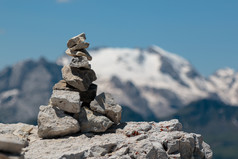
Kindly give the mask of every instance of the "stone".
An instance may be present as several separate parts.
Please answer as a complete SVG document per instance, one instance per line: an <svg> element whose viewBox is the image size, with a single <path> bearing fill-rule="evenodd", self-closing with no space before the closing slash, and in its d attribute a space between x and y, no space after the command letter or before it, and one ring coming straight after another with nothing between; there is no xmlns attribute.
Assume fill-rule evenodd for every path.
<svg viewBox="0 0 238 159"><path fill-rule="evenodd" d="M53 92L50 99L50 104L59 108L64 111L71 113L76 113L80 112L80 104L81 106L80 96L79 92L72 91L58 90L53 90Z"/></svg>
<svg viewBox="0 0 238 159"><path fill-rule="evenodd" d="M158 125L157 126L158 130L161 131L167 131L165 132L174 131L181 131L182 129L182 124L176 119L172 119L174 120L167 121L156 123L154 124L160 124Z"/></svg>
<svg viewBox="0 0 238 159"><path fill-rule="evenodd" d="M24 156L23 156L19 154L14 154L4 153L0 153L0 159L24 159Z"/></svg>
<svg viewBox="0 0 238 159"><path fill-rule="evenodd" d="M53 90L59 90L72 91L79 92L79 90L75 88L68 84L67 83L65 80L60 80L59 82L54 85Z"/></svg>
<svg viewBox="0 0 238 159"><path fill-rule="evenodd" d="M77 44L84 42L86 40L86 36L85 33L82 33L70 39L67 43L67 47L70 48L76 45Z"/></svg>
<svg viewBox="0 0 238 159"><path fill-rule="evenodd" d="M89 47L89 43L85 42L81 42L81 43L75 45L70 48L68 48L72 51L77 51L83 49L85 49Z"/></svg>
<svg viewBox="0 0 238 159"><path fill-rule="evenodd" d="M127 122L112 126L104 133L81 133L76 135L53 139L45 139L37 138L32 140L32 136L37 136L37 131L32 131L28 137L29 145L23 149L22 153L25 159L59 158L80 158L103 159L110 158L110 159L151 158L157 158L161 159L174 158L178 159L183 158L183 154L187 147L200 146L195 150L198 152L192 151L192 158L212 158L212 152L209 145L204 142L201 135L174 130L168 131L160 131L160 125L165 123L163 122L156 123L154 122ZM186 145L181 147L175 152L172 154L167 153L166 141L173 143L174 140L192 144L190 146ZM11 133L15 131L14 127L18 129L21 124L0 124L0 133ZM125 133L129 130L131 131L135 130L143 132L140 135L128 137ZM165 122L169 125L173 125L175 121L172 120ZM195 144L190 142L193 136ZM195 154L202 154L205 156L199 156Z"/></svg>
<svg viewBox="0 0 238 159"><path fill-rule="evenodd" d="M12 134L0 134L0 151L2 151L12 153L20 154L23 148L27 146L27 141L20 138Z"/></svg>
<svg viewBox="0 0 238 159"><path fill-rule="evenodd" d="M114 124L113 123L111 120L104 116L97 113L95 113L86 107L82 107L81 112L79 114L79 123L81 128L81 132L85 133L86 132L104 132L110 127Z"/></svg>
<svg viewBox="0 0 238 159"><path fill-rule="evenodd" d="M80 99L82 102L89 103L95 99L97 91L97 85L95 84L91 84L88 89L87 91L81 92L80 93Z"/></svg>
<svg viewBox="0 0 238 159"><path fill-rule="evenodd" d="M91 66L88 61L87 57L83 56L77 56L73 57L70 63L70 67L83 68L91 69Z"/></svg>
<svg viewBox="0 0 238 159"><path fill-rule="evenodd" d="M113 98L111 94L107 93L102 93L96 97L94 101L91 102L90 107L92 110L101 114L105 115L115 123L118 124L120 122L121 118L121 114L122 110L121 106L116 103Z"/></svg>
<svg viewBox="0 0 238 159"><path fill-rule="evenodd" d="M68 135L71 134L78 132L80 129L79 122L72 117L64 113L64 111L60 110L56 107L50 106L40 106L40 110L38 116L38 133L39 137L44 138L51 138Z"/></svg>
<svg viewBox="0 0 238 159"><path fill-rule="evenodd" d="M72 51L69 49L68 48L65 52L66 54L70 56L75 56L73 57L78 56L83 56L87 57L87 58L90 62L92 59L91 55L88 53L86 49L76 50L78 51Z"/></svg>
<svg viewBox="0 0 238 159"><path fill-rule="evenodd" d="M179 140L179 148L181 156L181 158L192 158L195 147L195 142L194 135L192 134L186 134L181 138Z"/></svg>
<svg viewBox="0 0 238 159"><path fill-rule="evenodd" d="M146 122L131 122L131 124L125 126L123 130L123 133L128 137L134 137L139 135L148 134L146 133L152 129L152 128L151 124L150 124ZM140 137L137 139L138 140Z"/></svg>
<svg viewBox="0 0 238 159"><path fill-rule="evenodd" d="M68 66L64 66L62 69L62 76L65 81L70 85L78 89L80 90L78 91L87 91L89 87L92 83L94 81L97 79L96 75L94 71L90 69L79 69Z"/></svg>

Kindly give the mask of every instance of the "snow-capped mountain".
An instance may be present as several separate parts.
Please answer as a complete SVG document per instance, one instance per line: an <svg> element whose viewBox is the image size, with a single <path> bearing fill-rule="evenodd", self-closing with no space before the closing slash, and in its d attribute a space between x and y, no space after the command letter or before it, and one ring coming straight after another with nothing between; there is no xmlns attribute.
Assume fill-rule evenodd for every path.
<svg viewBox="0 0 238 159"><path fill-rule="evenodd" d="M198 99L209 98L220 99L225 102L231 104L238 104L237 98L233 99L235 91L238 90L234 88L233 92L230 91L230 96L224 96L223 90L221 89L221 85L230 85L228 78L231 78L232 74L230 70L223 70L229 75L225 75L220 69L219 73L212 76L208 80L199 74L187 60L172 53L170 53L156 46L153 46L146 49L113 48L101 48L90 50L90 53L93 57L91 64L99 79L95 82L99 84L99 91L104 91L111 92L120 104L128 106L136 112L144 116L145 117L151 114L153 114L158 117L166 116L176 111L178 108ZM71 58L66 56L64 56L58 59L57 64L64 65L69 63Z"/></svg>
<svg viewBox="0 0 238 159"><path fill-rule="evenodd" d="M214 74L209 77L209 82L212 83L213 86L218 95L221 99L224 102L233 105L238 105L238 73L236 72L232 69L228 68L223 68L225 69L220 69L215 72Z"/></svg>
<svg viewBox="0 0 238 159"><path fill-rule="evenodd" d="M88 50L94 59L90 62L97 75L98 79L95 83L98 84L98 94L103 91L112 93L117 102L122 105L128 107L128 110L133 110L136 114L140 114L145 119L150 120L159 117L163 117L175 112L180 108L193 101L206 98L220 100L228 104L238 105L238 73L228 68L219 70L207 79L200 75L187 60L172 53L170 53L156 46L153 46L146 49L116 48L100 48ZM38 111L38 107L43 104L47 104L52 90L52 86L61 79L61 71L62 65L68 64L71 58L65 54L57 60L57 64L49 62L43 59L37 61L29 60L23 61L11 67L7 67L0 72L0 122L12 122L16 121L27 122L36 119Z"/></svg>

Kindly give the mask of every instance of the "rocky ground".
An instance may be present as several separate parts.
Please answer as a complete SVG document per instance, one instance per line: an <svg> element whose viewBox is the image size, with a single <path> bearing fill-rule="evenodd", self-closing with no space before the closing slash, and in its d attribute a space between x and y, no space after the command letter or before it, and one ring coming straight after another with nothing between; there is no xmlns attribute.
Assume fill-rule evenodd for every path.
<svg viewBox="0 0 238 159"><path fill-rule="evenodd" d="M39 138L37 133L38 129L36 126L19 123L17 124L0 124L0 159L10 158L41 159L61 159L102 158L108 158L112 159L121 158L127 159L132 158L143 158L154 159L158 158L162 159L171 158L182 158L186 159L193 158L212 158L212 151L209 145L204 142L202 136L198 134L183 132L181 123L177 120L171 120L157 123L155 122L130 122L114 125L105 132L103 133L78 133L68 136L59 138L45 139Z"/></svg>

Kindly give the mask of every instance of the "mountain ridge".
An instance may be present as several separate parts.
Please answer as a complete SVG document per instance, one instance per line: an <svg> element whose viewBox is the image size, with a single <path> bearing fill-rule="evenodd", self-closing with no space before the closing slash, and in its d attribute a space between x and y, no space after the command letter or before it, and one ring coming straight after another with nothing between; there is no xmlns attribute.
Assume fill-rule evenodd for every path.
<svg viewBox="0 0 238 159"><path fill-rule="evenodd" d="M119 104L126 106L136 113L141 115L145 120L151 119L151 116L160 117L164 117L174 113L180 108L192 102L200 99L209 98L223 101L228 104L237 105L236 95L238 95L238 73L229 69L227 75L221 70L207 79L200 74L187 60L183 58L168 52L156 46L153 46L146 49L118 48L107 48L107 47L88 50L93 55L92 65L97 73L98 95L102 90L113 94ZM62 78L60 70L63 64L67 64L70 60L66 55L60 57L56 63L50 62L42 58L38 61L28 60L18 63L12 67L9 67L0 72L0 106L1 110L8 110L14 114L19 109L29 113L32 118L38 114L38 106L47 103L50 95L52 86ZM7 120L9 122L17 121L17 118L26 118L19 115ZM19 121L25 122L24 119ZM229 84L229 87L225 85Z"/></svg>

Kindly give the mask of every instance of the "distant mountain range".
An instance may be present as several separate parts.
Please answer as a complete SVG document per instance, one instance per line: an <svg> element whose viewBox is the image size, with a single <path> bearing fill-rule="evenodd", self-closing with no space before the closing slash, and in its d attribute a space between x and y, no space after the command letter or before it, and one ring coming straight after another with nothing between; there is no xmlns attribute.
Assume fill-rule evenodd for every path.
<svg viewBox="0 0 238 159"><path fill-rule="evenodd" d="M114 48L100 48L88 50L94 59L90 62L97 75L98 79L95 83L98 84L98 94L103 91L111 93L119 104L123 106L122 121L135 121L152 120L156 121L174 118L178 118L183 125L186 131L201 133L211 145L214 152L215 159L219 159L223 158L230 159L236 158L236 151L238 147L238 107L234 106L238 104L238 73L229 68L222 69L218 70L212 75L207 78L203 77L187 60L174 54L168 52L156 46L153 46L146 49ZM63 55L55 63L49 62L43 58L37 61L31 60L23 61L0 71L0 122L5 123L26 122L24 123L36 124L37 116L40 105L47 104L50 97L53 85L62 79L61 74L61 68L70 62L70 57Z"/></svg>
<svg viewBox="0 0 238 159"><path fill-rule="evenodd" d="M203 77L187 60L174 54L168 52L156 46L153 46L146 49L114 48L100 48L88 50L93 58L91 64L97 75L98 93L103 91L112 93L117 102L133 111L135 113L139 115L145 120L155 119L168 116L178 111L178 110L191 102L202 99L212 99L220 101L230 105L238 105L238 73L228 68L219 70L208 78ZM52 90L52 86L61 79L61 71L62 65L68 64L71 58L67 55L63 55L54 63L49 62L43 58L37 61L29 60L21 62L11 67L7 67L0 72L0 122L17 122L15 121L28 122L31 120L33 122L38 112L38 107L42 104L46 104L50 96Z"/></svg>

